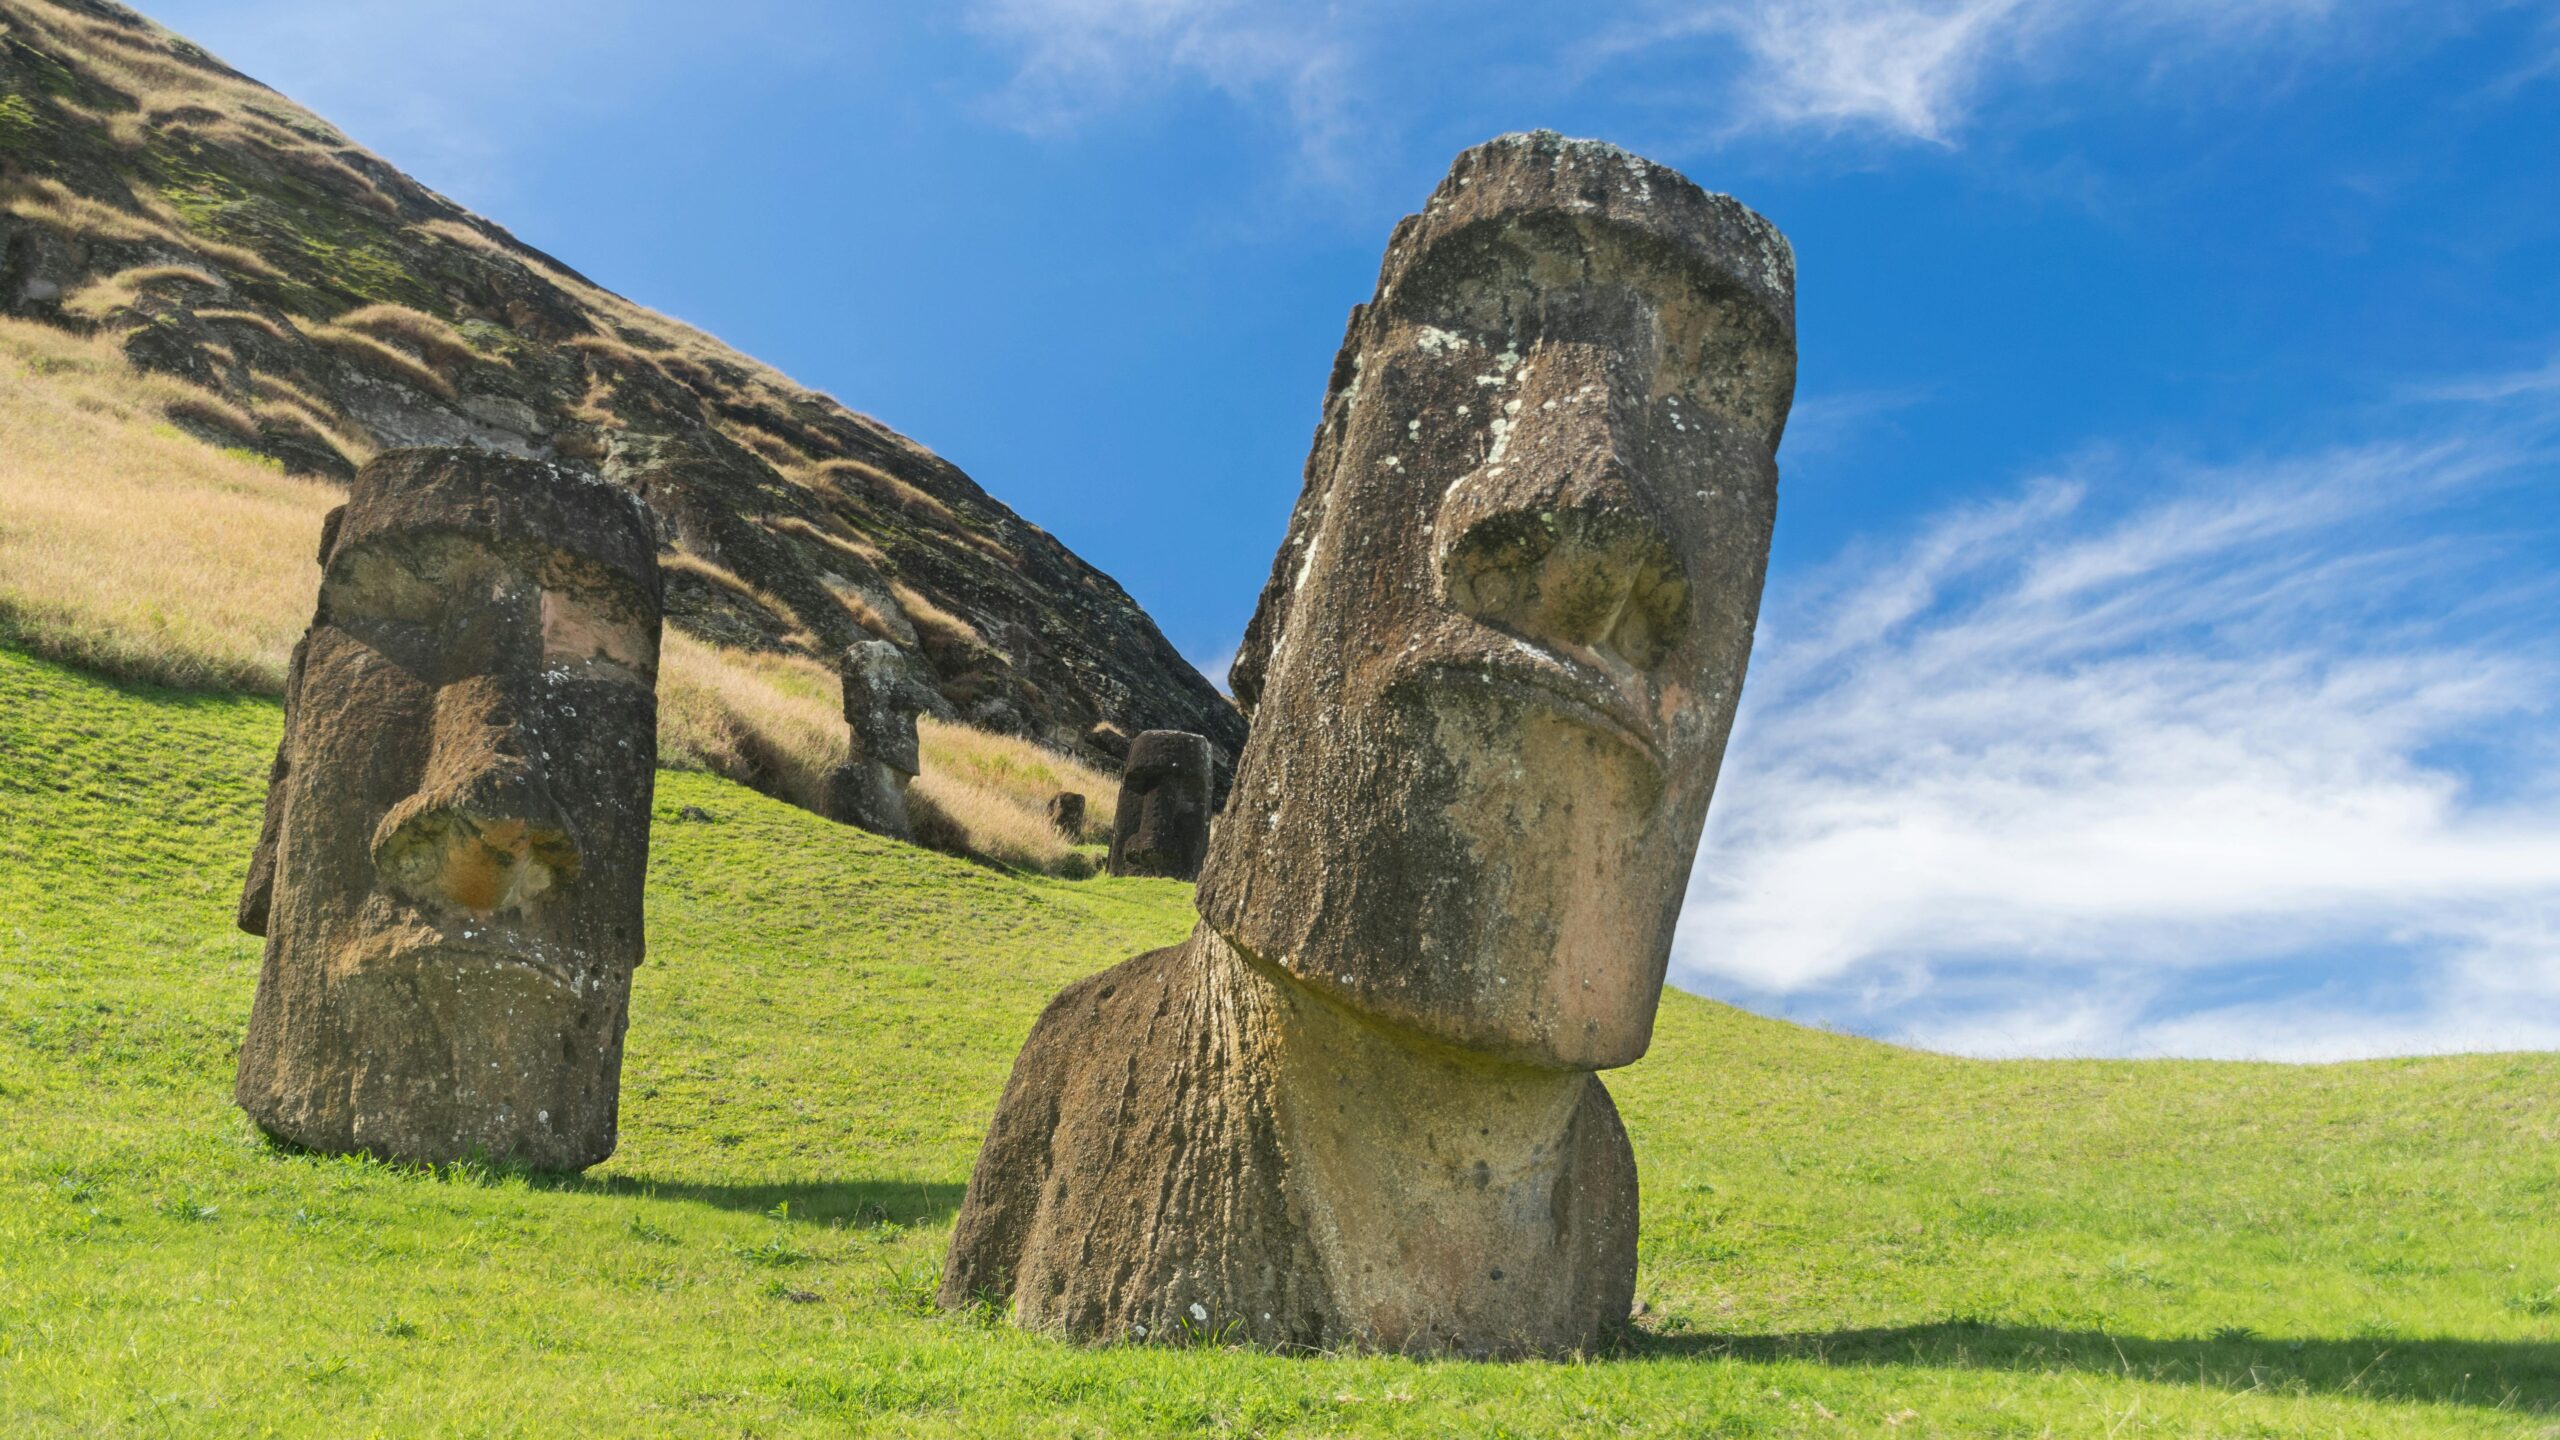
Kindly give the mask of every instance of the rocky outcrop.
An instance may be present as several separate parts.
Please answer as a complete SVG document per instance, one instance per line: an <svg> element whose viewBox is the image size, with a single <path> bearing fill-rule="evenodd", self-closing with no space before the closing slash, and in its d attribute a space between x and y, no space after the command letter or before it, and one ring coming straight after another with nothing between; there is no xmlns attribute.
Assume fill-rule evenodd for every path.
<svg viewBox="0 0 2560 1440"><path fill-rule="evenodd" d="M307 112L121 6L98 0L0 1L0 312L117 332L135 363L204 385L224 402L182 420L212 442L266 454L288 469L344 481L373 450L416 445L469 445L595 473L647 496L679 561L668 568L668 622L718 645L803 652L827 662L874 636L898 645L930 680L940 714L1110 761L1107 737L1166 727L1204 733L1229 762L1243 742L1243 721L1119 587L926 448L677 323L636 306L403 175Z"/></svg>

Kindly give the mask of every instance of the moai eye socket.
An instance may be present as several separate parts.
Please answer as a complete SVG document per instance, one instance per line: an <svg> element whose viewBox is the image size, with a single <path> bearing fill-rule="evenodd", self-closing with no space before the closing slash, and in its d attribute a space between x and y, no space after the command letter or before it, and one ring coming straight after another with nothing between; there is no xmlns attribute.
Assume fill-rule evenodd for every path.
<svg viewBox="0 0 2560 1440"><path fill-rule="evenodd" d="M650 688L655 683L656 641L654 630L629 617L627 604L608 588L573 584L544 587L540 600L542 651L546 666Z"/></svg>

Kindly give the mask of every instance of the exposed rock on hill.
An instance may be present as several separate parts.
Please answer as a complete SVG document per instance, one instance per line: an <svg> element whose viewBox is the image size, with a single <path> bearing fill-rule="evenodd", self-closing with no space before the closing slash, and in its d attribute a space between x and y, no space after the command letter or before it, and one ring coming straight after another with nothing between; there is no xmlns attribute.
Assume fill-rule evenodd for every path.
<svg viewBox="0 0 2560 1440"><path fill-rule="evenodd" d="M877 636L898 645L950 717L1110 759L1113 738L1153 728L1199 731L1232 758L1244 723L1119 586L927 449L687 327L628 302L400 173L303 109L124 7L99 0L0 0L0 312L118 333L131 360L207 387L206 404L176 419L212 442L265 454L292 470L343 479L377 448L462 443L588 466L648 497L666 533L669 623L715 644L807 653L835 665L850 645Z"/></svg>

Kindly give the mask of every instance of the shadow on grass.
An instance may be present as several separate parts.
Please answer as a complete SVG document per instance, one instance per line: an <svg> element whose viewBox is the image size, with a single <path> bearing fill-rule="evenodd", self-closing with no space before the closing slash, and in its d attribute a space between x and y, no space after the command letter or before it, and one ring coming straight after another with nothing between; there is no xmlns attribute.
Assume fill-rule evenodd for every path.
<svg viewBox="0 0 2560 1440"><path fill-rule="evenodd" d="M906 1180L807 1181L725 1185L616 1175L561 1181L561 1188L707 1205L723 1209L772 1215L787 1205L787 1217L793 1221L912 1225L948 1218L958 1207L966 1188L955 1183Z"/></svg>
<svg viewBox="0 0 2560 1440"><path fill-rule="evenodd" d="M2237 1329L2206 1338L2170 1339L2114 1335L2106 1332L1951 1321L1902 1327L1762 1335L1633 1335L1622 1353L1628 1358L1716 1358L1749 1363L1791 1361L1841 1367L1896 1366L2043 1372L2109 1373L2147 1381L2244 1391L2342 1396L2511 1408L2535 1413L2560 1409L2560 1342L2379 1336L2347 1339L2262 1337Z"/></svg>
<svg viewBox="0 0 2560 1440"><path fill-rule="evenodd" d="M746 1184L715 1184L623 1174L593 1175L541 1171L506 1162L475 1158L445 1163L404 1162L361 1153L339 1154L309 1149L285 1138L259 1133L258 1139L272 1155L317 1166L368 1167L460 1185L493 1186L513 1185L543 1191L676 1201L818 1223L914 1225L949 1218L958 1208L966 1189L958 1183L891 1179L781 1181Z"/></svg>

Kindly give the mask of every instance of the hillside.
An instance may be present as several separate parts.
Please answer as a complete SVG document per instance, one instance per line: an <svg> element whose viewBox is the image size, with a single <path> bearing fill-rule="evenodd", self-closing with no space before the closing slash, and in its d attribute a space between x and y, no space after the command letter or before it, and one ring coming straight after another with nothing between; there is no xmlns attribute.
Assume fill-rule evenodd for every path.
<svg viewBox="0 0 2560 1440"><path fill-rule="evenodd" d="M945 719L1110 761L1114 734L1164 726L1203 732L1230 755L1242 742L1243 722L1119 587L929 450L678 323L631 303L418 184L298 106L123 7L98 0L0 0L0 313L108 340L137 370L166 382L153 407L184 434L322 481L341 481L376 448L465 442L590 466L648 496L670 541L670 623L708 647L831 663L849 643L876 633L907 649L942 697ZM281 652L244 657L231 678L274 685Z"/></svg>
<svg viewBox="0 0 2560 1440"><path fill-rule="evenodd" d="M279 717L270 701L115 684L0 648L0 1430L10 1435L1233 1435L2548 1436L2560 1430L2560 1057L2478 1056L2305 1068L2199 1063L1969 1063L1814 1033L1673 994L1652 1057L1615 1077L1646 1187L1639 1324L1616 1351L1578 1364L1473 1365L1137 1347L1088 1352L926 1306L952 1213L1014 1048L1058 985L1187 929L1190 891L1172 882L1019 878L839 828L705 774L661 774L650 886L651 953L635 989L621 1154L577 1182L316 1158L270 1149L227 1102L258 946L227 923Z"/></svg>

